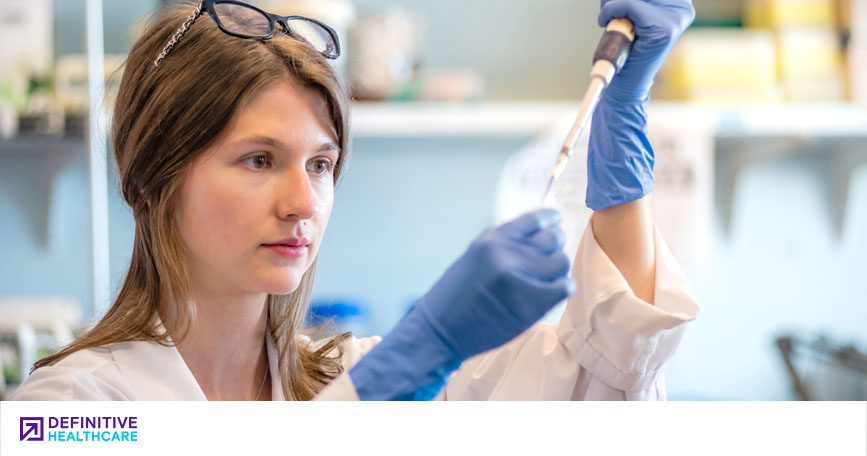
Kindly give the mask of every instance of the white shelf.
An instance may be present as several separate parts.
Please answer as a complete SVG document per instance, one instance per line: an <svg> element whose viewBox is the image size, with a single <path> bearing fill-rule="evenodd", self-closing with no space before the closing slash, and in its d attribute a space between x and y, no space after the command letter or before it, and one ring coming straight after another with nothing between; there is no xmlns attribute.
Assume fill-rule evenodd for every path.
<svg viewBox="0 0 867 456"><path fill-rule="evenodd" d="M539 133L561 117L577 111L579 103L529 103L513 102L457 103L430 103L418 102L396 103L365 103L355 103L352 112L352 136L359 138L498 137L531 137Z"/></svg>
<svg viewBox="0 0 867 456"><path fill-rule="evenodd" d="M380 103L363 102L354 104L352 112L352 133L354 137L369 138L461 137L511 137L534 136L564 117L577 114L580 102L504 102L440 103L432 102ZM685 116L709 116L716 128L717 138L732 138L808 137L813 138L867 138L867 108L844 103L832 104L750 105L737 108L713 107L685 103L655 102L648 107L648 115Z"/></svg>
<svg viewBox="0 0 867 456"><path fill-rule="evenodd" d="M867 138L867 108L842 103L836 104L794 104L771 106L757 106L731 110L720 109L716 112L717 122L717 136L738 138L761 137L844 138Z"/></svg>

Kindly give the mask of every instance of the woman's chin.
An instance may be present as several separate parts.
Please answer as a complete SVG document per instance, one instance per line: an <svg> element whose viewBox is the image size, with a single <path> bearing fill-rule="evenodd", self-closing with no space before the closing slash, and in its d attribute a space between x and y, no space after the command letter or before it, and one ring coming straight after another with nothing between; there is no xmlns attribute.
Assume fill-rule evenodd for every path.
<svg viewBox="0 0 867 456"><path fill-rule="evenodd" d="M282 295L289 294L297 290L301 281L301 277L283 277L279 279L265 281L260 288L265 293L275 295Z"/></svg>
<svg viewBox="0 0 867 456"><path fill-rule="evenodd" d="M272 295L284 295L292 293L298 289L297 283L295 286L273 287L269 287L265 292Z"/></svg>

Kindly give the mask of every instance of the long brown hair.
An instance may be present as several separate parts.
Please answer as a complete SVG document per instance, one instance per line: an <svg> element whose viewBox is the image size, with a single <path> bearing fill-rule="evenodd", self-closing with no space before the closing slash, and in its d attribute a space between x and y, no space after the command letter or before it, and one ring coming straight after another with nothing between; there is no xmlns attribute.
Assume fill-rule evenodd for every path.
<svg viewBox="0 0 867 456"><path fill-rule="evenodd" d="M57 353L37 361L35 368L52 364L79 350L125 341L153 341L166 345L180 342L196 322L196 306L192 301L182 242L174 218L176 196L195 157L217 141L240 107L262 87L285 79L320 93L326 101L341 155L335 167L335 184L347 161L348 117L346 95L336 74L324 58L312 48L284 35L267 40L242 39L223 34L206 15L199 18L168 56L156 67L153 61L190 13L190 8L159 12L133 47L126 62L113 115L112 140L124 198L131 207L135 220L135 237L130 267L117 299L93 329ZM315 261L292 294L267 296L269 329L277 345L283 394L287 399L310 400L322 386L341 373L341 343L351 334L341 333L314 351L298 337L308 308L316 267ZM160 334L155 323L162 312L168 332ZM338 356L329 353L337 349Z"/></svg>

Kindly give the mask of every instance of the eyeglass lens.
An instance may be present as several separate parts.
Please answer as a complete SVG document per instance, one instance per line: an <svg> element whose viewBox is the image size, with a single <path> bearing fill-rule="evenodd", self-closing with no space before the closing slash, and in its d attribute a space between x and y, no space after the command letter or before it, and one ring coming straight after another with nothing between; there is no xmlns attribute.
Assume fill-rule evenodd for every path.
<svg viewBox="0 0 867 456"><path fill-rule="evenodd" d="M330 56L335 56L337 51L334 41L330 33L325 29L314 22L302 19L288 19L287 25L294 36L305 40L315 49L320 52Z"/></svg>
<svg viewBox="0 0 867 456"><path fill-rule="evenodd" d="M237 34L253 37L267 37L272 34L271 23L270 19L257 10L240 4L232 3L216 3L214 6L216 14L220 21L226 31Z"/></svg>

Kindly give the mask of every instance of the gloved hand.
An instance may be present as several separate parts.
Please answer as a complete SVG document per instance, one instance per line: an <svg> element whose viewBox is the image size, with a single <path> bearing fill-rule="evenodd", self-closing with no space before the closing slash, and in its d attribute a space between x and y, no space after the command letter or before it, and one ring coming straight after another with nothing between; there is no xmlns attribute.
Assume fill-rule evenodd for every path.
<svg viewBox="0 0 867 456"><path fill-rule="evenodd" d="M576 287L574 281L568 276L569 259L563 250L565 236L560 226L560 213L549 208L526 214L481 235L387 336L348 372L361 400L431 400L441 389L449 375L466 359L504 344L527 329L555 305L573 293Z"/></svg>
<svg viewBox="0 0 867 456"><path fill-rule="evenodd" d="M637 200L654 189L654 155L652 147L647 138L647 123L646 108L654 78L674 44L694 19L695 13L691 0L601 0L602 9L598 19L600 26L605 27L612 18L625 17L634 22L636 37L630 55L624 66L605 90L593 116L588 151L588 182L586 203L589 208L597 210Z"/></svg>

